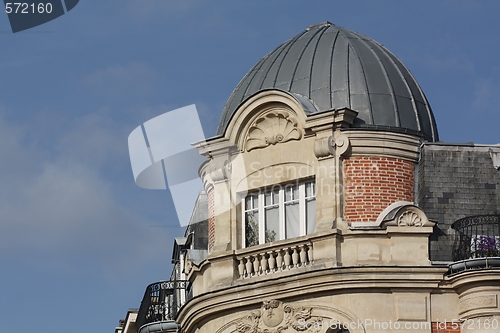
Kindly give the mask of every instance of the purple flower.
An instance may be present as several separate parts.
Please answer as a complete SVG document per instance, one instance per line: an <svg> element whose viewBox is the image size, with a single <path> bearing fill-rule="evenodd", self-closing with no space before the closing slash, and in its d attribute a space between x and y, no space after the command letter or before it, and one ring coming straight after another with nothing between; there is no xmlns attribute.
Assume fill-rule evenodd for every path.
<svg viewBox="0 0 500 333"><path fill-rule="evenodd" d="M496 250L496 244L495 237L492 237L484 235L480 235L478 240L477 241L477 250Z"/></svg>

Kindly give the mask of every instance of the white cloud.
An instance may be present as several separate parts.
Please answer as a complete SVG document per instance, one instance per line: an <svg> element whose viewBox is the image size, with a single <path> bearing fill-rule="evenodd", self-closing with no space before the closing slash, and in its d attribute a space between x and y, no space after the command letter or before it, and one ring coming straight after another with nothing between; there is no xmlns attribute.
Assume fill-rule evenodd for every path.
<svg viewBox="0 0 500 333"><path fill-rule="evenodd" d="M112 163L119 158L123 158L128 159L127 150L127 142L123 140L128 136L127 132L128 128L114 121L107 115L105 110L101 110L85 115L80 118L72 120L67 126L67 130L62 135L57 145L60 154L59 158L67 160L76 160L83 164L90 165L94 168L98 168L107 163Z"/></svg>
<svg viewBox="0 0 500 333"><path fill-rule="evenodd" d="M164 259L165 243L168 236L166 228L152 233L148 225L159 223L140 215L134 206L117 199L115 185L98 169L100 165L112 166L116 158L122 163L123 159L115 150L119 136L116 132L116 124L100 123L104 118L96 115L74 121L80 125L69 127L58 144L61 148L56 155L51 156L26 139L27 129L9 123L0 116L0 195L0 256L15 257L29 265L52 266L61 269L83 269L78 266L85 262L108 276L111 272L129 272L131 268L156 260ZM126 154L126 140L123 145ZM130 173L131 184L133 179Z"/></svg>
<svg viewBox="0 0 500 333"><path fill-rule="evenodd" d="M496 84L491 80L487 79L480 79L475 82L474 99L472 105L476 110L482 110L489 109L489 111L496 111L496 106L499 101L500 89L500 85Z"/></svg>
<svg viewBox="0 0 500 333"><path fill-rule="evenodd" d="M156 84L158 76L154 69L147 64L140 62L132 62L125 65L115 65L95 71L84 78L84 84L104 95L115 98L120 97L142 95L147 94L156 90Z"/></svg>
<svg viewBox="0 0 500 333"><path fill-rule="evenodd" d="M427 53L422 58L425 65L433 70L441 71L462 72L472 73L474 70L474 63L468 58L463 54L453 54L439 55L435 53Z"/></svg>

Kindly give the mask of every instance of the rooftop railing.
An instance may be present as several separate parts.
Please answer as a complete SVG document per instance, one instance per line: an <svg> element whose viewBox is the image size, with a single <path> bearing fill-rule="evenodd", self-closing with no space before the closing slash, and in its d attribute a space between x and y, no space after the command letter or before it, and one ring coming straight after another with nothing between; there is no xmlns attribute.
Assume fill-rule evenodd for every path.
<svg viewBox="0 0 500 333"><path fill-rule="evenodd" d="M188 281L182 280L175 280L173 281L161 281L149 285L146 290L137 316L136 323L137 330L139 333L141 327L154 322L171 321L175 320L176 317L179 310L186 301L187 297L187 291Z"/></svg>
<svg viewBox="0 0 500 333"><path fill-rule="evenodd" d="M456 236L452 252L452 256L455 263L449 266L452 274L460 271L473 269L496 268L500 268L500 238L500 215L480 215L478 216L472 216L460 219L453 223L452 228L456 231Z"/></svg>

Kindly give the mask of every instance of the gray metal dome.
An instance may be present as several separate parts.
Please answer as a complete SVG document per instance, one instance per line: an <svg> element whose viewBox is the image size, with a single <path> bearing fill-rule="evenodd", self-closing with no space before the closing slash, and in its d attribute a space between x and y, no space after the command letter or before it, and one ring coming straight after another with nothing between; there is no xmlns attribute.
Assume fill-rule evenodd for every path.
<svg viewBox="0 0 500 333"><path fill-rule="evenodd" d="M224 108L217 130L217 135L223 135L231 119L239 105L254 94L267 89L278 89L290 93L298 99L309 99L315 106L316 111L308 111L309 114L333 109L348 108L359 112L354 127L372 127L398 131L415 132L430 141L438 141L438 133L432 110L421 88L404 64L386 48L374 40L355 32L335 25L329 22L324 22L309 27L298 35L282 44L259 61L245 76L233 91Z"/></svg>

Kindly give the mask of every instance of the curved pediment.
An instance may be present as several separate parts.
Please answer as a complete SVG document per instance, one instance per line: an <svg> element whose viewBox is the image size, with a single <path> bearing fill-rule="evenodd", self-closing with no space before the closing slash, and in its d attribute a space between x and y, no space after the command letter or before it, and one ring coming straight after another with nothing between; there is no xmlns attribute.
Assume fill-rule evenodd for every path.
<svg viewBox="0 0 500 333"><path fill-rule="evenodd" d="M278 90L267 90L259 93L253 96L240 106L232 118L228 126L224 136L239 147L241 151L250 151L254 149L264 148L293 140L299 140L303 137L304 131L304 125L307 111L297 97L285 92Z"/></svg>
<svg viewBox="0 0 500 333"><path fill-rule="evenodd" d="M351 223L351 229L366 228L385 228L389 226L406 227L434 227L435 222L430 221L422 210L422 209L416 206L412 202L402 201L397 201L385 208L379 215L375 222L355 222Z"/></svg>

